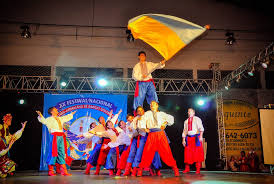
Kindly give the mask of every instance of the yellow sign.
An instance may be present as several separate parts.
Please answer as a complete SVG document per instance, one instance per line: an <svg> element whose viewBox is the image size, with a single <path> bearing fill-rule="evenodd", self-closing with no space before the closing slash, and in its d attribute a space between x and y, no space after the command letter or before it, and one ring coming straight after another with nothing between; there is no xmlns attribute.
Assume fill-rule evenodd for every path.
<svg viewBox="0 0 274 184"><path fill-rule="evenodd" d="M258 114L258 110L256 107L249 103L237 100L224 100L223 104L224 104L223 108L224 114L225 129L226 139L226 145L227 157L229 160L231 156L239 157L241 151L246 151L246 157L250 150L254 150L260 158L262 154L261 149L261 140L259 122Z"/></svg>

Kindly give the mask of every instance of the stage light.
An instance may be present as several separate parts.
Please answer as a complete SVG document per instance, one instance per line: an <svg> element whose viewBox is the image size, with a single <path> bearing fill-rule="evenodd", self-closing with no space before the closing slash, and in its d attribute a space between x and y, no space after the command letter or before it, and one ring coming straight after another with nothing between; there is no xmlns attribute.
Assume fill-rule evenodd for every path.
<svg viewBox="0 0 274 184"><path fill-rule="evenodd" d="M197 103L199 106L203 106L205 104L205 100L203 99L199 99L197 102Z"/></svg>
<svg viewBox="0 0 274 184"><path fill-rule="evenodd" d="M255 69L253 65L252 68L248 73L249 76L253 77L254 75L254 73Z"/></svg>
<svg viewBox="0 0 274 184"><path fill-rule="evenodd" d="M22 29L21 36L22 37L28 39L26 38L31 38L31 34L29 30L29 26L27 25L22 25L20 28Z"/></svg>
<svg viewBox="0 0 274 184"><path fill-rule="evenodd" d="M25 104L25 100L23 99L21 99L17 102L21 105Z"/></svg>
<svg viewBox="0 0 274 184"><path fill-rule="evenodd" d="M130 30L129 31L127 28L126 33L128 36L127 37L127 41L132 42L134 41L134 38Z"/></svg>
<svg viewBox="0 0 274 184"><path fill-rule="evenodd" d="M229 81L228 81L225 87L226 90L229 90L230 86L231 86Z"/></svg>
<svg viewBox="0 0 274 184"><path fill-rule="evenodd" d="M62 83L61 81L61 86L64 87L68 84L67 83L63 81Z"/></svg>
<svg viewBox="0 0 274 184"><path fill-rule="evenodd" d="M240 82L241 76L239 75L236 80L237 84L238 83Z"/></svg>
<svg viewBox="0 0 274 184"><path fill-rule="evenodd" d="M270 63L269 58L266 58L261 64L264 69L268 68L268 66Z"/></svg>
<svg viewBox="0 0 274 184"><path fill-rule="evenodd" d="M102 87L106 86L108 83L108 81L104 79L99 79L98 82L98 84Z"/></svg>
<svg viewBox="0 0 274 184"><path fill-rule="evenodd" d="M234 33L229 31L227 32L226 32L225 36L227 37L226 42L227 45L234 45L232 44L237 41L236 40L234 37Z"/></svg>

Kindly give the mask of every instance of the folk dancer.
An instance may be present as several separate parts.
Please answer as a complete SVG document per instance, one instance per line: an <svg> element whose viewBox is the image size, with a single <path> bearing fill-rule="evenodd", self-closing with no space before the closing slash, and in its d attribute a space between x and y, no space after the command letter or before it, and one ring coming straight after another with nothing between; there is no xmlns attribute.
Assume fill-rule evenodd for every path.
<svg viewBox="0 0 274 184"><path fill-rule="evenodd" d="M140 124L138 125L140 129L148 129L149 131L147 139L147 141L144 148L141 162L139 165L139 169L137 175L138 176L142 176L142 172L143 168L149 167L152 163L155 152L158 152L162 161L172 168L175 176L179 176L179 171L175 160L173 157L168 141L167 137L165 133L161 127L166 125L170 126L174 124L174 117L170 115L163 112L159 112L158 109L158 104L156 101L152 101L150 105L151 110L146 112L145 113L140 121Z"/></svg>
<svg viewBox="0 0 274 184"><path fill-rule="evenodd" d="M101 149L102 143L104 140L104 138L101 138L95 135L95 131L105 131L106 129L106 122L104 117L102 116L101 115L98 119L99 125L96 125L98 126L92 128L90 131L83 135L85 137L92 137L92 139L96 139L99 138L99 140L96 140L96 143L87 160L87 166L84 174L89 175L90 173L90 169L93 167L97 166L97 163ZM111 119L113 111L111 110L107 119L107 121ZM97 168L98 174L96 171L95 174L98 175L100 170L100 169L99 165ZM81 138L81 135L80 136Z"/></svg>
<svg viewBox="0 0 274 184"><path fill-rule="evenodd" d="M182 173L189 173L190 171L190 165L196 162L196 174L200 174L200 170L201 164L204 160L204 153L202 144L203 140L203 136L204 128L201 120L199 117L195 116L195 111L193 108L189 108L188 111L188 118L184 123L184 129L182 135L183 140L182 143L185 148L184 153L184 157L185 169Z"/></svg>
<svg viewBox="0 0 274 184"><path fill-rule="evenodd" d="M14 134L10 134L9 130L9 126L11 126L12 119L12 115L10 114L6 114L3 118L3 124L4 125L0 124L0 177L3 178L7 177L9 175L13 175L13 174L15 170L15 162L10 159L8 155L8 153L12 146L14 142L20 138L23 132L26 125L26 122L22 123L22 128L15 133Z"/></svg>
<svg viewBox="0 0 274 184"><path fill-rule="evenodd" d="M107 121L106 126L105 125L104 129L98 126L96 127L92 130L89 132L96 135L102 137L102 143L99 154L97 161L96 170L94 174L95 175L99 175L101 166L105 165L106 160L108 153L110 149L110 147L106 147L105 145L107 145L112 140L108 137L110 136L103 136L105 135L101 133L104 132L108 130L107 125L107 124L110 120L114 125L118 119L119 115L121 114L122 110L120 110L112 119Z"/></svg>
<svg viewBox="0 0 274 184"><path fill-rule="evenodd" d="M48 169L48 175L51 176L55 176L54 167L56 162L60 165L60 169L61 175L65 176L69 176L72 175L67 172L66 164L70 165L71 159L70 161L70 157L67 154L67 148L66 137L63 131L63 124L73 119L73 115L77 112L75 111L73 112L68 115L59 117L58 115L59 113L57 109L58 108L52 107L48 109L48 114L52 116L46 118L42 115L40 111L36 111L38 115L38 121L45 125L48 129L50 134L49 154L47 159Z"/></svg>
<svg viewBox="0 0 274 184"><path fill-rule="evenodd" d="M157 69L160 69L164 67L166 61L164 60L158 63L147 62L146 59L146 54L143 50L138 53L139 62L134 66L133 70L132 77L136 81L136 85L134 99L133 105L134 111L135 114L138 106L143 106L143 103L146 96L147 103L150 104L152 100L158 102L158 99L155 87L154 81L152 77L151 73Z"/></svg>

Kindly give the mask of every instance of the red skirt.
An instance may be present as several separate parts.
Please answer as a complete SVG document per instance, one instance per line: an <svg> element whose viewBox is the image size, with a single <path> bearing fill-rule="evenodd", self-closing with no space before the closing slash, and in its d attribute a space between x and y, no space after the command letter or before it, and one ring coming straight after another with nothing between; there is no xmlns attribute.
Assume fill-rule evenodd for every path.
<svg viewBox="0 0 274 184"><path fill-rule="evenodd" d="M110 149L110 147L108 147L105 149L103 149L104 145L106 145L110 142L112 141L108 138L104 138L100 151L99 156L97 161L97 165L105 165L106 160L108 153Z"/></svg>
<svg viewBox="0 0 274 184"><path fill-rule="evenodd" d="M204 153L202 144L200 141L200 146L196 146L196 142L195 141L196 137L187 137L187 146L185 147L184 156L184 163L189 164L193 164L195 162L203 162L204 160Z"/></svg>

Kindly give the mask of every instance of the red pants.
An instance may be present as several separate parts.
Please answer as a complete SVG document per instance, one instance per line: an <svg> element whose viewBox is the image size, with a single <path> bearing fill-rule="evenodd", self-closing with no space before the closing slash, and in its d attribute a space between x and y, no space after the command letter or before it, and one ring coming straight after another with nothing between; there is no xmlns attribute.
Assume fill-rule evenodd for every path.
<svg viewBox="0 0 274 184"><path fill-rule="evenodd" d="M200 146L196 146L195 139L195 137L187 137L187 146L185 148L184 155L185 155L184 159L184 163L189 164L193 164L195 162L203 162L204 160L204 153L202 144L200 141Z"/></svg>
<svg viewBox="0 0 274 184"><path fill-rule="evenodd" d="M100 150L99 156L97 161L97 165L105 165L106 160L108 153L110 149L110 147L108 147L105 149L103 149L104 145L108 144L111 140L108 138L104 138L101 149Z"/></svg>
<svg viewBox="0 0 274 184"><path fill-rule="evenodd" d="M127 146L129 147L125 150L123 152L121 155L121 156L118 162L117 168L123 170L126 168L127 160L128 157L130 152L130 147L132 146Z"/></svg>
<svg viewBox="0 0 274 184"><path fill-rule="evenodd" d="M139 165L140 168L145 168L150 167L151 164L153 160L156 151L157 152L158 152L162 161L167 165L171 167L173 167L177 166L176 162L173 157L166 135L163 130L158 132L152 132L148 134L148 137L143 151L141 163Z"/></svg>

